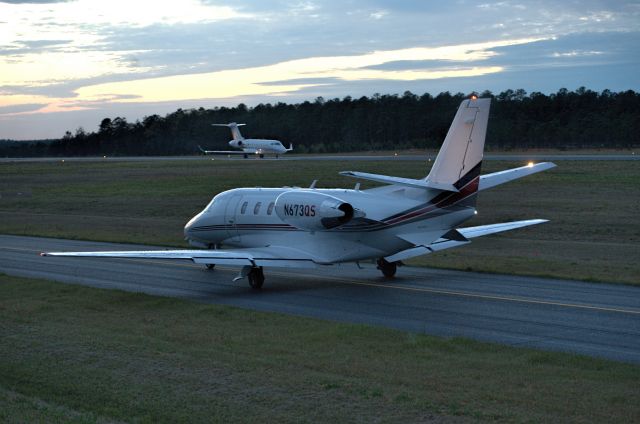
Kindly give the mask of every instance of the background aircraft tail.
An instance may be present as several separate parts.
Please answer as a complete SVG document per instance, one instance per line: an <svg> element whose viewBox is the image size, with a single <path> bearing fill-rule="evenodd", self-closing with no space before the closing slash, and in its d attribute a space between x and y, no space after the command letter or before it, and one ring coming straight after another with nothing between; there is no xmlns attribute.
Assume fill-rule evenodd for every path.
<svg viewBox="0 0 640 424"><path fill-rule="evenodd" d="M233 140L244 140L244 137L242 136L238 127L246 124L238 124L234 122L230 122L232 123L224 124L212 124L212 126L222 126L230 128L232 134Z"/></svg>
<svg viewBox="0 0 640 424"><path fill-rule="evenodd" d="M480 175L480 168L482 160L491 99L478 99L474 97L463 101L456 114L434 164L425 180L429 186L436 188L440 187L444 188L453 186L459 190Z"/></svg>

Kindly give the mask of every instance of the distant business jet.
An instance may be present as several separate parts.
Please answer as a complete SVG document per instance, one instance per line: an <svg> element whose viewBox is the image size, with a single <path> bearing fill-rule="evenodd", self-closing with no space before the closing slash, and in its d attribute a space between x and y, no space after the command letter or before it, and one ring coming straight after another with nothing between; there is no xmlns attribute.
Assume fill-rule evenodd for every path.
<svg viewBox="0 0 640 424"><path fill-rule="evenodd" d="M244 158L248 158L249 154L254 154L259 155L260 158L264 158L264 154L275 154L276 158L280 155L293 150L292 143L288 149L284 147L280 141L267 139L245 139L241 134L238 127L245 125L233 122L226 124L212 124L212 126L221 126L230 128L233 139L228 142L229 145L243 150L225 151L206 150L198 146L201 151L205 154L240 154L244 155Z"/></svg>
<svg viewBox="0 0 640 424"><path fill-rule="evenodd" d="M181 250L87 252L50 252L41 254L45 256L73 256L166 259L186 259L212 268L217 264L241 267L238 279L247 277L251 288L260 288L264 281L263 267L327 267L342 263L375 260L383 275L390 277L395 275L397 267L406 259L468 244L474 238L546 222L543 218L468 227L459 226L476 214L476 199L479 192L522 177L552 168L555 164L547 162L481 175L481 167L491 99L471 98L462 102L432 168L426 177L415 179L350 171L340 172L346 176L383 183L380 187L362 190L359 183L352 189L316 189L315 182L308 188L291 187L275 188L238 188L217 194L206 207L185 225L184 234L191 244L203 249Z"/></svg>

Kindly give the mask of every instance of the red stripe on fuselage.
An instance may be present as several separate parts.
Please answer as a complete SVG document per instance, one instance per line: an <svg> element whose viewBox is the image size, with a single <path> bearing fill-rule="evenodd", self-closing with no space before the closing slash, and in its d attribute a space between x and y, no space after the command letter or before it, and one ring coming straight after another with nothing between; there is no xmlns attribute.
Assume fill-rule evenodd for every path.
<svg viewBox="0 0 640 424"><path fill-rule="evenodd" d="M447 196L438 201L434 204L430 204L423 208L405 214L384 222L391 225L399 223L431 212L436 209L441 209L450 206L477 192L479 184L479 176L471 180L471 181L457 192L453 192Z"/></svg>

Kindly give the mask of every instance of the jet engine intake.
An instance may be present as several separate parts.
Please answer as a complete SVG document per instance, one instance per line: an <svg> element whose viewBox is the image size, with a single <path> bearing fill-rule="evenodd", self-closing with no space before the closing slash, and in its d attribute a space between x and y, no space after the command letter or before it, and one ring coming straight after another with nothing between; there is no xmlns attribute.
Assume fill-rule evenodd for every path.
<svg viewBox="0 0 640 424"><path fill-rule="evenodd" d="M320 193L301 191L291 191L283 193L277 197L275 204L276 214L285 222L299 229L310 231L321 231L333 229L343 225L351 221L356 216L361 217L365 214L356 209L350 204L342 200L332 196Z"/></svg>

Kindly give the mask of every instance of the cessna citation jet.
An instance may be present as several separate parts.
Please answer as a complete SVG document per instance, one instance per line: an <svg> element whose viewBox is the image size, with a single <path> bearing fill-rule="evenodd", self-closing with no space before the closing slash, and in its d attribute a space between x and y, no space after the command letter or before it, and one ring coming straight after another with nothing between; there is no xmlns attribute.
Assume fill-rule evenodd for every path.
<svg viewBox="0 0 640 424"><path fill-rule="evenodd" d="M276 158L280 155L293 150L292 143L288 149L283 146L281 142L277 140L261 139L246 139L242 136L238 127L246 125L232 122L227 124L212 124L212 126L222 126L230 128L233 139L227 143L233 147L241 149L241 151L236 150L232 151L225 151L205 150L198 146L201 152L205 154L243 154L245 159L251 154L259 155L260 158L264 158L264 155L268 153L275 154Z"/></svg>
<svg viewBox="0 0 640 424"><path fill-rule="evenodd" d="M460 228L461 224L476 214L476 199L479 192L521 177L555 167L553 163L540 163L480 176L490 103L490 99L473 98L462 101L431 170L426 178L413 179L344 170L343 175L385 184L376 188L361 190L359 182L353 189L316 189L314 181L309 188L288 187L280 188L238 188L220 193L184 227L184 235L197 250L117 251L99 252L54 252L41 254L47 256L69 256L170 259L186 259L212 268L217 264L241 267L239 274L233 281L247 277L251 288L260 288L264 281L263 267L328 267L343 263L375 260L383 276L394 277L398 265L406 259L468 244L472 238L546 222L543 218Z"/></svg>

